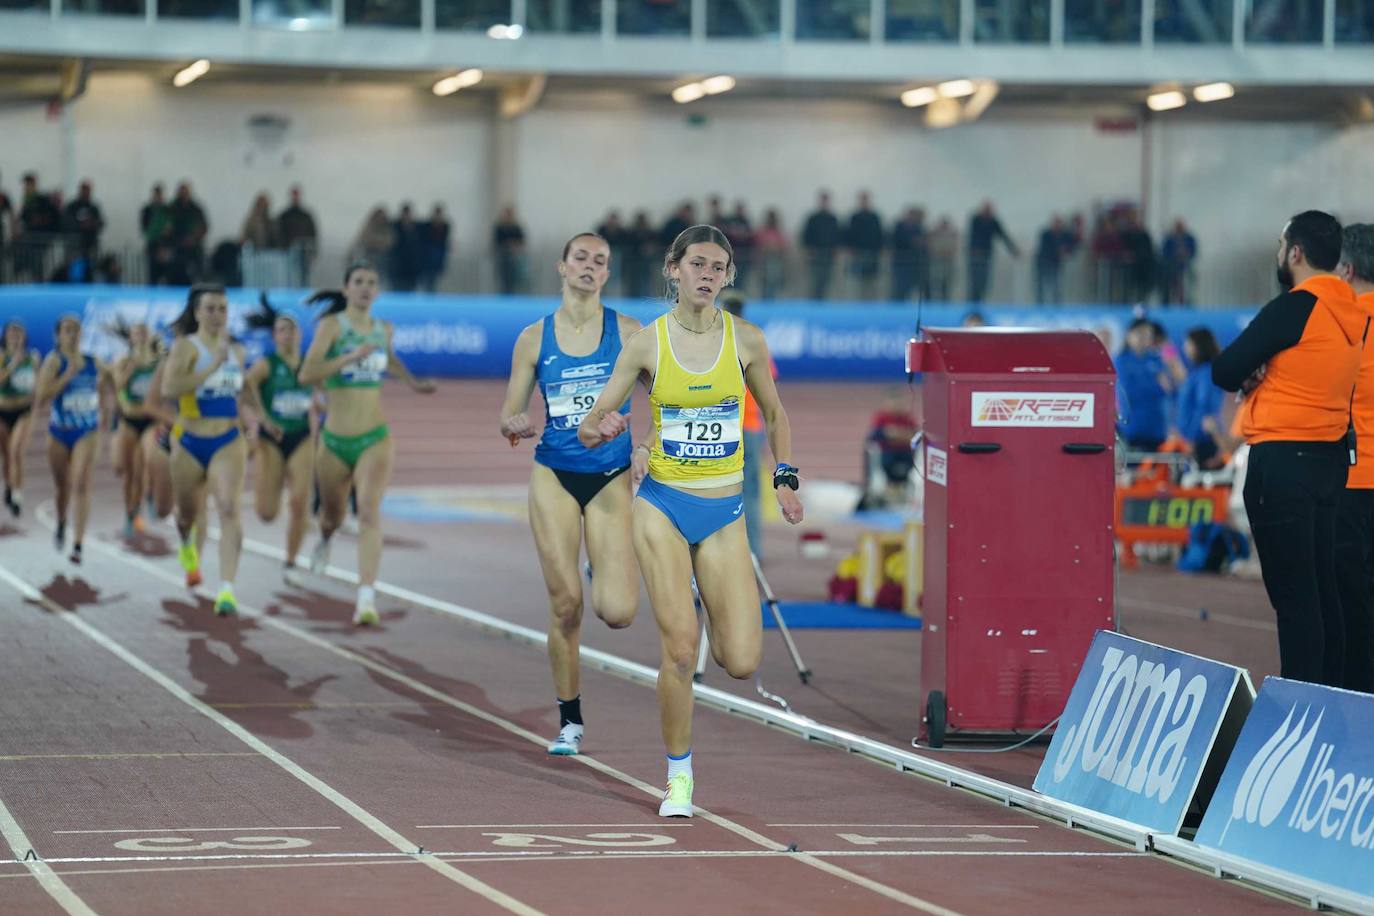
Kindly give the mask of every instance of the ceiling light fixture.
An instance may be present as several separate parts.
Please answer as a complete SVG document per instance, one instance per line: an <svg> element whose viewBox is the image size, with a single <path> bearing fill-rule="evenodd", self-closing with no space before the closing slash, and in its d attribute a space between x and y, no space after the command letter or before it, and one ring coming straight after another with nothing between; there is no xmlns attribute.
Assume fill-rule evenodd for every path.
<svg viewBox="0 0 1374 916"><path fill-rule="evenodd" d="M457 74L440 80L435 83L432 90L436 96L447 96L457 92L462 89L469 88L476 85L482 81L484 75L482 70L473 68L461 71Z"/></svg>
<svg viewBox="0 0 1374 916"><path fill-rule="evenodd" d="M720 75L703 80L700 85L707 95L713 95L718 94L732 90L736 86L736 82L735 78L725 75Z"/></svg>
<svg viewBox="0 0 1374 916"><path fill-rule="evenodd" d="M674 101L680 104L686 104L704 97L707 93L701 82L695 82L680 86L674 89L671 94Z"/></svg>
<svg viewBox="0 0 1374 916"><path fill-rule="evenodd" d="M921 87L904 91L900 97L901 102L905 107L916 108L929 104L939 98L939 92L934 87Z"/></svg>
<svg viewBox="0 0 1374 916"><path fill-rule="evenodd" d="M1147 106L1153 111L1164 111L1183 107L1187 101L1186 96L1179 90L1170 90L1150 94L1146 100Z"/></svg>
<svg viewBox="0 0 1374 916"><path fill-rule="evenodd" d="M206 59L200 59L181 70L173 77L173 85L178 88L182 88L192 83L207 73L210 68L210 62Z"/></svg>
<svg viewBox="0 0 1374 916"><path fill-rule="evenodd" d="M968 79L959 79L939 83L936 88L940 97L950 99L955 99L964 97L974 94L976 87L973 81Z"/></svg>
<svg viewBox="0 0 1374 916"><path fill-rule="evenodd" d="M1196 100L1204 103L1228 99L1235 95L1235 90L1232 84L1225 82L1217 82L1198 86L1193 91L1193 95Z"/></svg>

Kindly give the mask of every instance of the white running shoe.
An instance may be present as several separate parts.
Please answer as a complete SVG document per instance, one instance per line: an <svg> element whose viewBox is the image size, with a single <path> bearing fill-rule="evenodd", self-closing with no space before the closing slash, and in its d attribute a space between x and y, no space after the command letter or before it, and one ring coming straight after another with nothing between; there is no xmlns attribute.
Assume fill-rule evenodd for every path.
<svg viewBox="0 0 1374 916"><path fill-rule="evenodd" d="M315 547L311 556L310 565L310 571L317 575L324 575L329 562L330 554L330 544L329 540L321 538Z"/></svg>
<svg viewBox="0 0 1374 916"><path fill-rule="evenodd" d="M354 626L363 626L376 625L380 623L380 618L373 598L366 598L360 595L358 599L353 621Z"/></svg>
<svg viewBox="0 0 1374 916"><path fill-rule="evenodd" d="M301 588L305 587L305 579L300 569L295 566L283 566L282 576L283 582L288 586L294 588Z"/></svg>
<svg viewBox="0 0 1374 916"><path fill-rule="evenodd" d="M583 725L570 723L563 726L558 735L548 746L548 754L556 756L573 756L579 754L584 730Z"/></svg>
<svg viewBox="0 0 1374 916"><path fill-rule="evenodd" d="M692 797L694 784L692 775L682 773L669 778L659 812L659 817L693 817Z"/></svg>

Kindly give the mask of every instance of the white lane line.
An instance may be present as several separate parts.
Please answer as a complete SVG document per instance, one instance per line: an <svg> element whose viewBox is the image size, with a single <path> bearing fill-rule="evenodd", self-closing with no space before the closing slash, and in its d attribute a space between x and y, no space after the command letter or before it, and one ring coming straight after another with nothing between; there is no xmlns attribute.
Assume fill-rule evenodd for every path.
<svg viewBox="0 0 1374 916"><path fill-rule="evenodd" d="M19 877L36 879L40 885L70 916L96 916L95 912L58 876L46 862L32 859L21 861L33 853L34 847L7 807L0 800L0 832L14 854L16 863L24 865L27 871L5 877Z"/></svg>
<svg viewBox="0 0 1374 916"><path fill-rule="evenodd" d="M304 868L372 867L401 865L410 866L421 864L411 857L386 859L322 860L220 864L193 864L128 868L84 869L63 869L55 872L63 876L136 875L159 873ZM860 852L836 850L825 852L814 852L810 855L854 858L863 857L928 857L943 855L968 857L979 856L1029 856L1050 857L1079 856L1095 858L1125 858L1145 855L1137 852L1090 852L1078 853L1044 852L995 853L955 851L946 853L931 851L902 851ZM511 854L500 854L479 860L482 864L530 861L526 859L512 858ZM537 861L590 861L585 855L554 854ZM782 853L726 851L726 855L733 857L782 856ZM600 859L621 859L634 857L619 853L606 852L599 855ZM28 878L24 873L14 874L0 874L0 880L11 878Z"/></svg>
<svg viewBox="0 0 1374 916"><path fill-rule="evenodd" d="M1200 620L1200 609L1185 608L1181 606L1133 598L1121 598L1117 600L1122 608L1159 613L1178 618L1193 620ZM1266 632L1277 632L1276 623L1224 613L1209 612L1206 619L1223 624Z"/></svg>
<svg viewBox="0 0 1374 916"><path fill-rule="evenodd" d="M53 611L56 618L69 624L204 717L217 724L336 806L396 849L412 855L420 847L342 794L277 751L237 723L212 708L74 613L68 612L1 565L0 577L31 601L36 601ZM428 867L459 885L505 909L523 916L542 916L539 911L444 862L421 857Z"/></svg>
<svg viewBox="0 0 1374 916"><path fill-rule="evenodd" d="M979 824L864 824L838 823L827 824L807 823L770 823L765 826L778 827L800 827L833 828L851 827L864 828L926 828L941 829L945 828L956 829L968 828L985 829L1040 829L1039 825Z"/></svg>
<svg viewBox="0 0 1374 916"><path fill-rule="evenodd" d="M466 703L373 659L340 647L327 640L241 603L240 615L281 631L407 686L418 693L428 696L541 747L547 746L547 739L499 716ZM892 887L805 853L791 853L790 858L891 900L935 916L961 916L956 911ZM787 851L787 846L698 806L695 811L704 819L754 844L775 852ZM662 798L662 790L586 755L575 755L570 759L638 789L656 799ZM94 546L127 567L133 566L178 587L183 585L181 579L137 556L124 553L95 540ZM202 586L196 593L209 598L213 595Z"/></svg>
<svg viewBox="0 0 1374 916"><path fill-rule="evenodd" d="M576 827L581 828L606 828L623 827L653 829L667 828L674 829L691 828L693 824L675 823L564 823L560 824L460 824L438 825L417 825L416 829L502 829L535 828L544 829Z"/></svg>
<svg viewBox="0 0 1374 916"><path fill-rule="evenodd" d="M309 831L341 830L340 826L311 826L307 827L295 826L293 827L245 827L239 828L217 827L188 827L140 828L61 830L53 830L54 834L66 835L83 834L120 834L153 833L165 834L180 833L225 832L275 832L279 833Z"/></svg>
<svg viewBox="0 0 1374 916"><path fill-rule="evenodd" d="M602 859L707 858L732 858L793 859L809 856L843 858L956 856L961 857L1071 857L1106 858L1149 857L1149 853L1135 851L937 850L820 850L801 853L784 850L650 850L623 849L619 850L528 850L516 852L487 850L450 851L428 851L422 856L404 852L268 853L242 853L195 855L75 856L43 859L47 865L75 864L249 862L274 862L308 860L333 860L422 861L427 857L476 861L572 861ZM3 877L28 877L22 873ZM17 862L0 862L0 864L22 864Z"/></svg>

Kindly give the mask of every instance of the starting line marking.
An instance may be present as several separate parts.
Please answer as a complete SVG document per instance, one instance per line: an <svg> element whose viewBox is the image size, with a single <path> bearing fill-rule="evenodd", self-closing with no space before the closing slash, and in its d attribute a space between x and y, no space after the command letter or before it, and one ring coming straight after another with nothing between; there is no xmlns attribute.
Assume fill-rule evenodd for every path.
<svg viewBox="0 0 1374 916"><path fill-rule="evenodd" d="M1148 857L1152 854L1135 851L1104 851L884 850L880 849L799 851L761 849L745 850L698 850L620 849L608 850L589 849L585 850L469 851L427 851L422 854L380 851L319 853L254 853L199 855L153 855L56 857L40 860L45 865L70 864L159 863L244 861L269 862L304 860L349 860L368 859L422 862L429 859L455 859L491 861L569 861L614 858L636 859L653 858L767 858L976 857L1122 858ZM0 860L5 865L34 865L16 860ZM10 874L0 878L30 877L26 874Z"/></svg>
<svg viewBox="0 0 1374 916"><path fill-rule="evenodd" d="M68 612L0 564L0 577L28 599L39 603L53 612L56 618L67 623L191 708L270 759L286 772L340 809L395 848L409 854L419 847L357 804L273 748L249 731L191 694L165 674L159 671L74 613ZM421 855L418 859L448 879L499 906L522 916L543 916L540 911L440 860ZM82 908L68 912L90 913L89 909L59 881L49 891L61 903L58 890L67 890L72 902ZM95 540L94 545L105 550L111 549Z"/></svg>
<svg viewBox="0 0 1374 916"><path fill-rule="evenodd" d="M240 602L238 615L283 632L393 680L541 747L547 746L547 740L511 721L462 701L373 659L346 649ZM896 902L935 916L962 916L958 912L851 871L808 853L788 853L794 860ZM181 579L142 558L97 540L92 545L124 566L140 568L150 575L179 588L184 587ZM697 813L704 819L772 852L787 852L787 846L733 821L697 806ZM586 755L575 755L572 760L638 789L654 798L660 798L663 790ZM180 694L237 734L277 756L276 752L238 725L194 698L164 676L154 673ZM72 613L61 617L84 630L90 630L98 640L108 638ZM50 504L44 504L37 514L43 524L51 530L53 526ZM243 548L260 553L271 549L245 538ZM378 581L378 590L383 593L402 591ZM209 598L214 594L202 585L194 593ZM218 539L218 529L207 525L207 534ZM397 848L412 849L417 847L401 839L406 844ZM342 570L330 567L338 575Z"/></svg>
<svg viewBox="0 0 1374 916"><path fill-rule="evenodd" d="M0 831L16 858L12 862L25 868L25 871L4 877L19 877L36 879L40 885L70 916L97 916L83 900L62 881L48 863L32 858L33 846L7 807L0 800Z"/></svg>

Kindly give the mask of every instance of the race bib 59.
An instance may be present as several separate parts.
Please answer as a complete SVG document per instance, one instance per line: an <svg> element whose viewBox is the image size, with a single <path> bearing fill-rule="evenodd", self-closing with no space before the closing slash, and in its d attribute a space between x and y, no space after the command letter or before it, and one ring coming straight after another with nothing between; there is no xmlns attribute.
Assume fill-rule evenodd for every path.
<svg viewBox="0 0 1374 916"><path fill-rule="evenodd" d="M551 424L558 429L576 429L592 408L605 387L606 380L602 378L557 383L548 387L548 407Z"/></svg>

